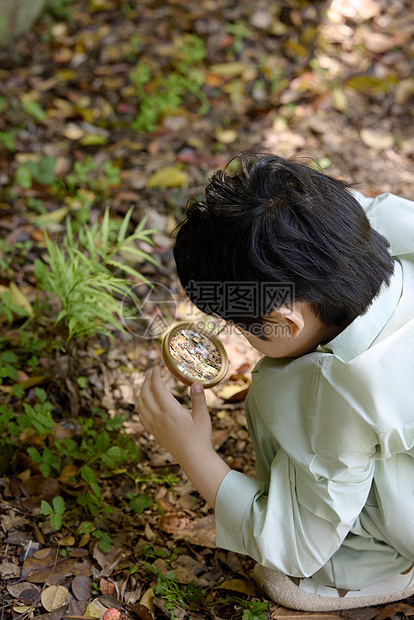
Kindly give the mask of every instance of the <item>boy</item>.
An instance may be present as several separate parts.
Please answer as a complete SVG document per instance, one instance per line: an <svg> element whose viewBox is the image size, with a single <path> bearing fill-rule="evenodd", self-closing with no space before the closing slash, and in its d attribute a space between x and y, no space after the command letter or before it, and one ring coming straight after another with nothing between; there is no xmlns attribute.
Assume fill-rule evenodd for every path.
<svg viewBox="0 0 414 620"><path fill-rule="evenodd" d="M244 409L256 454L257 481L230 469L212 449L210 420L201 384L192 385L192 413L181 406L163 386L159 369L152 370L137 401L143 425L173 454L202 496L215 509L217 545L256 559L255 578L272 599L285 606L310 611L353 608L399 600L414 593L414 203L386 193L372 200L350 191L345 183L296 162L269 155L240 156L237 172L217 171L209 181L202 200L192 202L177 235L174 251L178 274L190 298L204 312L217 314L241 327L248 341L265 356L257 363ZM252 312L247 316L239 304L208 296L212 283L222 291L250 285L252 292ZM290 297L277 295L278 288L292 291Z"/></svg>

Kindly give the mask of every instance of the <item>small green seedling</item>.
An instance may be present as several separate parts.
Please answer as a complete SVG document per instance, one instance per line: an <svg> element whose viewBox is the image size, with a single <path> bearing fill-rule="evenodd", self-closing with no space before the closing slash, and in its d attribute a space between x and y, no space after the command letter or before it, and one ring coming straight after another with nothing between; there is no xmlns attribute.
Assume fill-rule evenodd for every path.
<svg viewBox="0 0 414 620"><path fill-rule="evenodd" d="M50 522L52 526L55 530L60 530L62 526L63 522L63 515L66 508L64 499L60 496L53 497L52 506L46 500L42 500L40 509L41 513L46 516L50 516Z"/></svg>

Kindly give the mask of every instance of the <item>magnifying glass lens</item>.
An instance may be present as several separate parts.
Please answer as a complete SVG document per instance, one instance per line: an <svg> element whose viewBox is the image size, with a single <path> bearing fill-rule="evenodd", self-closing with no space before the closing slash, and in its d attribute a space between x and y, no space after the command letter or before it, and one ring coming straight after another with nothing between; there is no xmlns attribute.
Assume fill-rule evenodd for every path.
<svg viewBox="0 0 414 620"><path fill-rule="evenodd" d="M201 382L206 387L211 387L223 379L228 369L228 359L224 348L220 340L214 334L198 331L192 327L191 323L182 322L172 327L163 338L162 345L162 355L168 369L181 381L189 385L194 382Z"/></svg>

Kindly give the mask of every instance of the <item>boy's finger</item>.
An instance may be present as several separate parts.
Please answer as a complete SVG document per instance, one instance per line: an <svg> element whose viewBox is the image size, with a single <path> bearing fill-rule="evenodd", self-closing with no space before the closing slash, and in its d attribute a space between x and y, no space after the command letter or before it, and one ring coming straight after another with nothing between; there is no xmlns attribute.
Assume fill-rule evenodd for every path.
<svg viewBox="0 0 414 620"><path fill-rule="evenodd" d="M151 378L153 373L153 368L146 378L143 385L137 401L137 406L142 408L144 407L149 410L154 411L159 409L159 407L152 392L152 382Z"/></svg>
<svg viewBox="0 0 414 620"><path fill-rule="evenodd" d="M151 390L156 402L161 409L166 409L171 408L172 405L177 402L170 392L165 388L164 383L162 379L161 372L161 368L157 365L153 370L151 377Z"/></svg>
<svg viewBox="0 0 414 620"><path fill-rule="evenodd" d="M192 384L191 389L191 397L193 417L195 419L203 416L208 415L208 409L205 397L204 389L201 383L196 383Z"/></svg>

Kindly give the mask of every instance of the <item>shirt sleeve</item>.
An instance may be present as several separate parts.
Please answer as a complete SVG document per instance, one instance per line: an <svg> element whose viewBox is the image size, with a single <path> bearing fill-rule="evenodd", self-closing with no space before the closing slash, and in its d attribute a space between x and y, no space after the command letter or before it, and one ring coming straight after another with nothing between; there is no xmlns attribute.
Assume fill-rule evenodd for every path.
<svg viewBox="0 0 414 620"><path fill-rule="evenodd" d="M374 198L368 198L359 192L354 190L353 194L364 209L372 226L390 242L390 251L393 256L402 256L410 254L414 251L414 202L410 200L388 193L381 194Z"/></svg>
<svg viewBox="0 0 414 620"><path fill-rule="evenodd" d="M249 555L264 566L278 569L291 576L300 577L310 576L323 566L340 546L365 504L372 482L377 439L369 424L339 392L335 383L335 372L330 372L328 380L319 367L315 373L308 359L301 358L289 364L290 369L274 367L276 372L255 372L246 410L262 480L255 480L233 470L224 479L219 489L216 501L216 540L218 545L236 552ZM318 356L327 360L329 365L333 356ZM298 368L298 372L291 368L292 364Z"/></svg>

